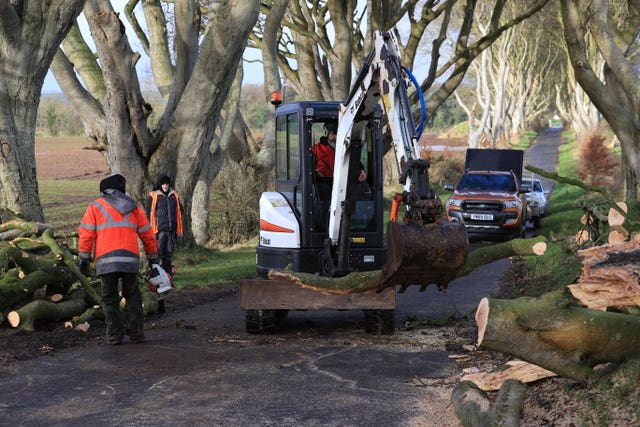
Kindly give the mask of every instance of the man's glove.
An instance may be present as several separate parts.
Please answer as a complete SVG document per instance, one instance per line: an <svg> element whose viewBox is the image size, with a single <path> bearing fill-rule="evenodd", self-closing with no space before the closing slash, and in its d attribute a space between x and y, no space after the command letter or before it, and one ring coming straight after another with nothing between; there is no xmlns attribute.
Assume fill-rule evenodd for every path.
<svg viewBox="0 0 640 427"><path fill-rule="evenodd" d="M78 267L80 271L80 273L84 275L84 276L88 276L89 274L89 265L90 263L88 259L84 258L79 258L78 263Z"/></svg>

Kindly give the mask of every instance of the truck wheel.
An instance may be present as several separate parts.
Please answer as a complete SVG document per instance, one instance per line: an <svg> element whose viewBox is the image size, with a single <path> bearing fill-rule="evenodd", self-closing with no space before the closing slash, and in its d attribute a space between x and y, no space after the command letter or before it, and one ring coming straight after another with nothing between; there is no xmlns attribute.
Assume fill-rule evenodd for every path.
<svg viewBox="0 0 640 427"><path fill-rule="evenodd" d="M364 328L367 333L379 335L390 335L394 334L395 328L395 309L368 309L364 311Z"/></svg>
<svg viewBox="0 0 640 427"><path fill-rule="evenodd" d="M534 229L536 230L540 229L541 225L541 217L539 216L534 216L532 219Z"/></svg>
<svg viewBox="0 0 640 427"><path fill-rule="evenodd" d="M288 314L288 310L264 309L251 309L246 311L246 331L251 334L266 334L275 332L286 320Z"/></svg>

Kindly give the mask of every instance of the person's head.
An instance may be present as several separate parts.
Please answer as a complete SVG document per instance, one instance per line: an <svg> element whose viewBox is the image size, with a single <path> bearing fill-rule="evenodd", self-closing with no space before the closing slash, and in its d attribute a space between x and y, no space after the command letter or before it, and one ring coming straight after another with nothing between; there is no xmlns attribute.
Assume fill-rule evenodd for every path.
<svg viewBox="0 0 640 427"><path fill-rule="evenodd" d="M169 176L165 174L163 174L158 178L157 187L159 189L166 193L169 189L170 188L171 180Z"/></svg>
<svg viewBox="0 0 640 427"><path fill-rule="evenodd" d="M328 145L328 138L325 136L321 136L319 139L319 143L323 145Z"/></svg>
<svg viewBox="0 0 640 427"><path fill-rule="evenodd" d="M119 190L120 192L125 193L126 185L126 179L122 175L118 174L113 175L108 177L100 181L99 188L101 193L109 189Z"/></svg>
<svg viewBox="0 0 640 427"><path fill-rule="evenodd" d="M334 123L329 123L325 124L325 128L327 133L328 142L335 143L337 130L337 125Z"/></svg>

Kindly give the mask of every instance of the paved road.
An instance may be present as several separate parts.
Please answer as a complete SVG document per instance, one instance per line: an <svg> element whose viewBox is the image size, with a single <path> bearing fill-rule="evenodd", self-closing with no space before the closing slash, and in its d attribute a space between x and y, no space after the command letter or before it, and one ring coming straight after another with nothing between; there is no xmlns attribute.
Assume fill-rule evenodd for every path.
<svg viewBox="0 0 640 427"><path fill-rule="evenodd" d="M440 389L420 387L413 383L415 377L434 380L450 377L458 368L442 345L434 345L424 330L400 331L392 337L367 335L362 331L362 311L312 311L292 313L284 331L273 336L255 336L244 333L244 313L240 310L237 291L221 292L219 300L177 315L171 314L147 325L148 342L114 347L103 345L57 352L52 355L21 363L15 373L0 378L0 425L55 426L60 425L152 425L300 426L364 426L457 425L436 422L442 414L427 414L425 400L440 400L443 407L448 405L449 396ZM402 329L402 322L409 317L419 319L433 318L450 313L468 313L475 309L479 300L495 289L499 274L509 263L504 260L484 267L471 276L453 282L445 294L432 287L421 293L415 287L398 296L397 328Z"/></svg>
<svg viewBox="0 0 640 427"><path fill-rule="evenodd" d="M282 332L269 336L247 335L244 330L244 313L240 310L237 288L221 289L218 301L147 323L147 343L118 346L92 346L64 351L18 364L13 372L0 378L0 425L31 426L105 425L196 426L454 426L458 424L450 405L451 382L446 388L441 382L459 376L461 368L442 344L452 336L442 336L439 328L403 330L403 320L436 318L451 313L472 314L480 299L496 289L500 276L510 263L507 259L479 268L471 275L452 282L445 294L432 287L421 293L414 287L397 296L397 333L392 337L367 335L362 331L362 311L312 311L291 313L287 326ZM541 150L541 159L553 152L554 135L544 134L531 150ZM536 154L529 162L546 168L548 162L540 164Z"/></svg>
<svg viewBox="0 0 640 427"><path fill-rule="evenodd" d="M549 172L556 172L558 163L558 153L561 130L557 129L548 129L538 136L530 148L525 152L524 161L525 166L531 165ZM546 191L552 191L555 181L543 177L539 177L541 180ZM524 170L524 176L530 176L531 172Z"/></svg>

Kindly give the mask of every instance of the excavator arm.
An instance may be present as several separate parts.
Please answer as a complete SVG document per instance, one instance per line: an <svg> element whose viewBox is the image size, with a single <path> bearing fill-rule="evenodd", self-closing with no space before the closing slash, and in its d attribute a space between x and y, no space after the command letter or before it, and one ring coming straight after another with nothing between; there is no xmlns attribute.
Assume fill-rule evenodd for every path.
<svg viewBox="0 0 640 427"><path fill-rule="evenodd" d="M329 275L342 275L347 273L349 246L348 232L353 203L352 193L359 171L359 153L366 136L365 125L378 108L382 108L391 137L400 182L403 186L403 194L396 198L405 204L403 224L391 221L387 233L387 262L383 270L383 287L398 284L407 285L416 283L425 286L431 283L446 284L466 260L468 245L465 229L456 224L442 224L442 203L429 184L429 161L421 158L416 129L411 110L407 88L410 82L409 76L403 70L396 41L392 33L375 32L374 49L363 66L346 101L340 107L336 144L333 188L331 197L328 236L325 244L326 259L332 260L331 253L336 252L337 264L330 266ZM426 239L432 242L426 245L422 242ZM397 275L401 279L393 281Z"/></svg>

